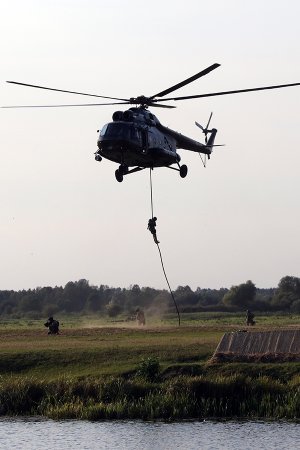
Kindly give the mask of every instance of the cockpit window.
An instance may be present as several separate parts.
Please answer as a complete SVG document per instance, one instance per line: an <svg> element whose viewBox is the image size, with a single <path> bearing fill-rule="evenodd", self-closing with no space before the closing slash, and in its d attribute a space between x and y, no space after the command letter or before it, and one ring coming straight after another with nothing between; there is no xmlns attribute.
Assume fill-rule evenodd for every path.
<svg viewBox="0 0 300 450"><path fill-rule="evenodd" d="M140 133L138 129L134 126L131 124L127 123L123 123L117 122L119 123L110 123L105 125L102 129L100 133L101 138L102 137L116 139L125 139L129 140L130 139L135 141L139 141L140 137Z"/></svg>
<svg viewBox="0 0 300 450"><path fill-rule="evenodd" d="M130 127L128 124L124 123L112 123L108 124L106 129L105 132L105 137L114 137L116 138L120 137L125 138L129 138L130 136Z"/></svg>

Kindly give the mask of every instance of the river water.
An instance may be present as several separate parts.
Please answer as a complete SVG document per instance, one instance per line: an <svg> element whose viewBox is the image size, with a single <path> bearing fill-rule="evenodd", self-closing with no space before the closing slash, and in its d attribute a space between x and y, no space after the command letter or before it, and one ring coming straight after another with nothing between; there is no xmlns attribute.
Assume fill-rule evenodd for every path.
<svg viewBox="0 0 300 450"><path fill-rule="evenodd" d="M0 423L0 450L12 450L16 449L29 450L57 449L64 450L70 449L91 450L97 449L164 450L182 449L187 450L243 450L263 449L271 450L300 449L300 424L285 422L264 422L256 421L238 422L234 421L224 422L205 421L201 422L185 422L175 423L127 421L99 422L77 421L55 421L37 418L1 418Z"/></svg>

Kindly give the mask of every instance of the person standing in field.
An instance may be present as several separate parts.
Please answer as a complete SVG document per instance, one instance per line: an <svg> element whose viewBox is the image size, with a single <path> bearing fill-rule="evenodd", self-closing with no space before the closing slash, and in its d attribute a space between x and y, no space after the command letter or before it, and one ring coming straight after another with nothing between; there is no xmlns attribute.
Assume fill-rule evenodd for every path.
<svg viewBox="0 0 300 450"><path fill-rule="evenodd" d="M246 313L246 322L247 326L251 326L255 325L254 317L255 317L253 313L249 310L247 310Z"/></svg>
<svg viewBox="0 0 300 450"><path fill-rule="evenodd" d="M143 325L144 327L145 323L145 316L143 311L142 311L138 308L136 311L136 319L139 326Z"/></svg>

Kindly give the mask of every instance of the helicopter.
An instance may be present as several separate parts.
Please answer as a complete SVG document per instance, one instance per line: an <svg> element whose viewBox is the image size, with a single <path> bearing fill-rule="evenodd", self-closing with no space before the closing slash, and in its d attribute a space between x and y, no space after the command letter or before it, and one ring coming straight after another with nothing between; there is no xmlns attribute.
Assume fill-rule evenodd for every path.
<svg viewBox="0 0 300 450"><path fill-rule="evenodd" d="M143 95L129 98L118 98L67 90L58 89L8 80L7 83L29 87L85 96L102 98L115 101L116 102L77 104L5 106L5 108L84 106L129 105L136 105L124 111L115 111L112 116L112 122L107 123L98 131L97 150L95 154L95 160L100 162L104 158L119 164L115 172L115 177L118 182L122 182L125 176L148 168L153 169L159 167L164 167L178 171L181 178L185 178L188 172L187 165L180 165L181 157L177 152L178 148L203 154L209 159L213 149L219 144L214 144L217 132L216 128L209 129L212 113L210 115L207 125L203 126L196 122L196 126L201 129L205 136L205 142L201 143L169 128L161 124L157 117L149 111L148 107L176 108L176 106L162 103L169 101L179 101L200 98L290 87L300 85L300 83L285 84L210 93L205 94L163 98L172 92L206 75L220 66L217 62L196 74L172 86L149 97Z"/></svg>

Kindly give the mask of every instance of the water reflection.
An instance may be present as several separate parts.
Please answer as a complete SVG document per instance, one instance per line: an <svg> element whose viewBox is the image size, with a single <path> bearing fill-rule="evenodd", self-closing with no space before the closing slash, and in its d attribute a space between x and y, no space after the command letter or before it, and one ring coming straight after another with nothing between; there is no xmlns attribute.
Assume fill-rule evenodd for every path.
<svg viewBox="0 0 300 450"><path fill-rule="evenodd" d="M19 449L26 450L72 449L89 450L99 449L162 450L180 449L191 450L197 449L206 450L253 450L253 448L272 450L280 450L300 448L299 424L282 422L203 422L165 423L152 423L123 421L109 422L63 421L55 421L32 418L26 419L7 419L0 419L0 449L5 450Z"/></svg>

